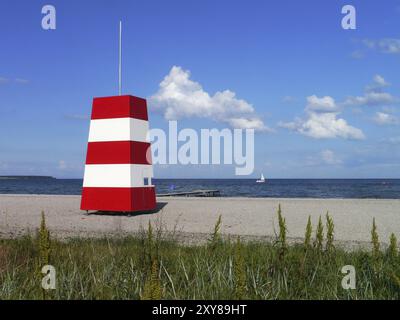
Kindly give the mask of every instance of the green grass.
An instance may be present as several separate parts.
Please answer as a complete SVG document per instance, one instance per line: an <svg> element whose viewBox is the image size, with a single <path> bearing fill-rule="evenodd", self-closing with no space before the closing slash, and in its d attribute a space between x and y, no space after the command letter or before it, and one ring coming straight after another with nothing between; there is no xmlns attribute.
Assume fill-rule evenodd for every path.
<svg viewBox="0 0 400 320"><path fill-rule="evenodd" d="M322 246L322 222L320 222L314 245L309 243L290 246L286 244L286 224L282 215L279 222L280 232L275 243L237 241L237 239L225 240L218 235L222 221L218 221L208 243L197 246L186 246L171 240L162 240L158 231L154 232L150 226L148 231L135 236L122 239L104 239L94 240L76 239L62 242L50 240L50 248L43 253L43 238L39 235L47 233L42 221L38 237L26 237L13 240L0 240L0 299L214 299L400 299L400 260L394 238L390 250L377 254L377 230L375 225L372 238L375 245L373 252L359 251L348 252L332 246ZM43 261L43 254L57 270L57 288L44 293L40 285L43 276L38 267L39 261ZM343 265L353 265L356 270L356 290L344 290L340 284L344 276L341 272ZM329 219L330 233L330 243L333 236L333 222ZM308 225L308 236L312 233Z"/></svg>

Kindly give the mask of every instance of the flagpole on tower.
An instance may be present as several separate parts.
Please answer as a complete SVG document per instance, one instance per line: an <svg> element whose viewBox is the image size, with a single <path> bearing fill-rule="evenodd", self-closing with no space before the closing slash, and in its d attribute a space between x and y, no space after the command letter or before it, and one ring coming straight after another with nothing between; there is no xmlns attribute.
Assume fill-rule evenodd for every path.
<svg viewBox="0 0 400 320"><path fill-rule="evenodd" d="M121 95L122 87L122 21L120 21L119 24L119 95Z"/></svg>

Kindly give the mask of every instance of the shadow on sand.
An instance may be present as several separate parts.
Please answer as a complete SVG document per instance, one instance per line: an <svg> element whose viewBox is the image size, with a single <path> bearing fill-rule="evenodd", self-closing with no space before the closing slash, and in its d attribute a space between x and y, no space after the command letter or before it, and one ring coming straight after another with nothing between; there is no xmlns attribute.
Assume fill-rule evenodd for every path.
<svg viewBox="0 0 400 320"><path fill-rule="evenodd" d="M104 211L100 211L88 212L87 215L92 215L111 216L123 216L132 217L136 216L152 214L157 213L163 209L168 203L169 202L157 202L156 207L154 210L146 211L124 212L120 212Z"/></svg>

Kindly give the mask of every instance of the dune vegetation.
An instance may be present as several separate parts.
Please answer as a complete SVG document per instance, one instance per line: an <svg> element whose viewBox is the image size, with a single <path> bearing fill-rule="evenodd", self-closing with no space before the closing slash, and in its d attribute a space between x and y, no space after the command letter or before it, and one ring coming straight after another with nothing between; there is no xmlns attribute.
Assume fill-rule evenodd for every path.
<svg viewBox="0 0 400 320"><path fill-rule="evenodd" d="M118 239L74 239L59 241L52 239L43 215L37 234L16 239L0 240L0 299L400 299L400 261L395 234L391 236L389 248L382 250L376 224L372 221L371 240L371 250L348 251L335 247L334 234L334 223L329 214L320 218L317 225L313 226L310 219L305 224L304 243L288 245L285 219L279 207L275 242L245 242L236 237L226 238L221 236L220 230L223 222L220 217L210 235L208 243L188 246L175 241L173 236L165 236L160 228L149 224L146 229L130 237ZM43 280L42 267L49 264L53 266L56 273L55 289L44 290L41 285ZM349 268L343 266L353 266L354 279L350 280Z"/></svg>

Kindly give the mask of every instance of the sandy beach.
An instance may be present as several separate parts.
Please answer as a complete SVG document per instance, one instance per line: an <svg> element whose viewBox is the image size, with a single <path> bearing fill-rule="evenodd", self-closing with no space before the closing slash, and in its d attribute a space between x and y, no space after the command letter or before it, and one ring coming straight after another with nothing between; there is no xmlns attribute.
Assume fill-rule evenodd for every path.
<svg viewBox="0 0 400 320"><path fill-rule="evenodd" d="M328 210L334 221L337 244L349 248L368 246L373 216L375 217L381 242L387 243L391 232L400 237L400 200L348 199L287 199L257 198L195 198L161 197L157 199L159 209L155 212L128 216L120 215L88 214L79 210L80 196L16 195L0 195L0 237L11 238L34 232L39 225L41 210L45 212L48 226L54 236L61 239L72 237L86 237L125 236L139 231L142 226L146 227L149 221L162 226L167 233L175 232L177 239L187 243L196 243L206 241L220 214L222 218L222 235L240 235L243 239L254 240L269 240L273 239L277 225L276 211L280 203L288 225L288 238L292 241L299 241L303 238L308 215L311 215L314 227L317 223L319 215L324 216Z"/></svg>

